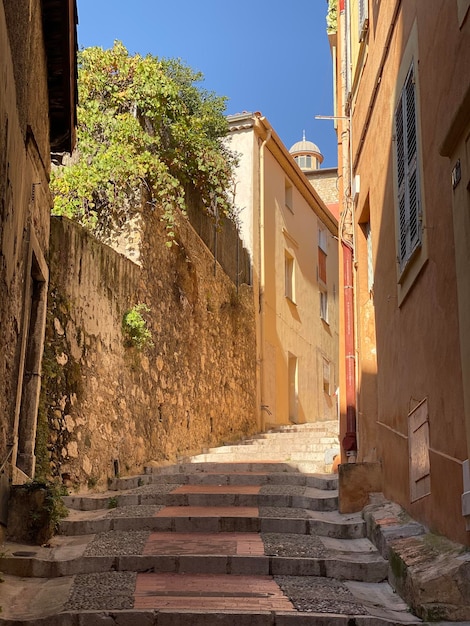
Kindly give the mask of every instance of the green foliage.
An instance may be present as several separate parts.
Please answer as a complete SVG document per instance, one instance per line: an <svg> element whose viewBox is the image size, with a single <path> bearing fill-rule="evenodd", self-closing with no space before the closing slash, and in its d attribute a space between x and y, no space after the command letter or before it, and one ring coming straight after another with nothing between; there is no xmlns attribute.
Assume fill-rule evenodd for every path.
<svg viewBox="0 0 470 626"><path fill-rule="evenodd" d="M116 41L109 51L95 46L79 52L77 154L71 165L55 169L50 183L54 198L54 213L75 219L90 229L106 231L110 225L124 223L131 210L139 209L143 200L159 210L166 223L170 240L173 236L174 207L185 208L185 188L189 186L197 190L205 207L210 208L212 197L217 196L219 208L228 215L231 209L227 191L231 185L235 157L224 145L222 139L229 129L224 115L226 99L204 90L196 84L202 80L202 74L194 72L178 60L166 60L151 56L130 56L122 43Z"/></svg>
<svg viewBox="0 0 470 626"><path fill-rule="evenodd" d="M328 7L328 12L326 17L327 29L327 34L333 34L337 32L337 8L338 0L329 0Z"/></svg>
<svg viewBox="0 0 470 626"><path fill-rule="evenodd" d="M146 348L150 348L154 346L151 333L147 326L147 322L142 315L142 312L149 313L150 311L149 307L143 303L139 303L125 313L122 323L122 329L125 339L125 344L129 347L136 347L139 351Z"/></svg>
<svg viewBox="0 0 470 626"><path fill-rule="evenodd" d="M118 504L118 498L114 496L113 496L108 499L108 509L110 509L117 508Z"/></svg>
<svg viewBox="0 0 470 626"><path fill-rule="evenodd" d="M40 511L31 510L30 515L32 519L32 523L43 524L47 521L49 528L49 533L45 529L46 535L50 536L57 531L60 520L68 516L68 511L63 501L62 497L69 494L66 487L57 481L43 481L33 480L22 485L22 489L26 492L33 492L37 490L44 490L45 494L44 505L44 510L46 517L42 516Z"/></svg>

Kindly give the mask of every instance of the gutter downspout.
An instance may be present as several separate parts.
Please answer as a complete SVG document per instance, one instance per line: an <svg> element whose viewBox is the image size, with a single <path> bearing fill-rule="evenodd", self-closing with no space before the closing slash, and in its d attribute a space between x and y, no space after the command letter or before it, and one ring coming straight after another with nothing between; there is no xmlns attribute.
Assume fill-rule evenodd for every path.
<svg viewBox="0 0 470 626"><path fill-rule="evenodd" d="M260 404L261 430L265 429L265 421L263 411L267 410L265 395L264 364L264 347L265 325L264 315L265 303L264 293L265 291L265 193L264 174L265 167L264 154L265 146L270 139L272 134L272 129L269 127L265 138L262 142L259 150L259 252L260 256L259 263L260 280L259 293L260 344L259 355Z"/></svg>

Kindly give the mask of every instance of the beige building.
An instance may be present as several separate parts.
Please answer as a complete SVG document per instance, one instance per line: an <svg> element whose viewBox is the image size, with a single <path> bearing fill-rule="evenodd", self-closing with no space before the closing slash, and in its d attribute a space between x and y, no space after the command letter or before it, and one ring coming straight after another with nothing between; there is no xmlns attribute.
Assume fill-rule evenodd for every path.
<svg viewBox="0 0 470 626"><path fill-rule="evenodd" d="M18 482L34 477L36 432L47 299L49 229L51 200L48 188L51 152L71 151L74 139L76 91L75 87L76 15L75 1L32 0L28 2L0 2L0 343L0 461L1 465L0 492L1 500L0 523L5 524L5 496L8 492L8 479Z"/></svg>
<svg viewBox="0 0 470 626"><path fill-rule="evenodd" d="M235 186L235 203L239 213L241 237L252 258L255 309L257 313L257 362L259 425L261 429L280 424L312 422L337 418L338 346L338 296L337 221L320 198L269 123L259 112L229 116L230 131L229 145L241 156Z"/></svg>
<svg viewBox="0 0 470 626"><path fill-rule="evenodd" d="M380 467L383 492L432 530L470 545L470 479L468 463L470 444L470 285L470 215L469 211L470 155L470 4L469 0L385 1L331 0L330 8L337 11L337 21L330 34L335 65L340 170L342 306L346 312L340 326L341 399L343 460L368 462L375 481Z"/></svg>

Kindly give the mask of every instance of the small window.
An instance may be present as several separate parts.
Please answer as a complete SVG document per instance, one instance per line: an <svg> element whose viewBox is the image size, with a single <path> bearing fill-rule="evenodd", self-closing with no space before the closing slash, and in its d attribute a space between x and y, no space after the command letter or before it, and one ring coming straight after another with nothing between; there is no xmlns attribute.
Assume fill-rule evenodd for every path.
<svg viewBox="0 0 470 626"><path fill-rule="evenodd" d="M326 286L327 282L327 232L325 229L319 228L318 233L318 278L319 282Z"/></svg>
<svg viewBox="0 0 470 626"><path fill-rule="evenodd" d="M296 423L298 419L298 360L296 356L290 353L288 355L288 381L289 389L288 387L289 410L289 420Z"/></svg>
<svg viewBox="0 0 470 626"><path fill-rule="evenodd" d="M286 251L285 254L285 296L293 302L295 302L295 298L294 271L295 273L294 257Z"/></svg>
<svg viewBox="0 0 470 626"><path fill-rule="evenodd" d="M328 323L328 296L327 291L321 290L320 290L320 315L321 319L327 323Z"/></svg>
<svg viewBox="0 0 470 626"><path fill-rule="evenodd" d="M292 186L289 181L285 181L285 206L288 208L292 211L293 211L293 190Z"/></svg>
<svg viewBox="0 0 470 626"><path fill-rule="evenodd" d="M329 396L331 395L331 363L327 359L323 357L323 389L325 393Z"/></svg>
<svg viewBox="0 0 470 626"><path fill-rule="evenodd" d="M318 251L318 279L320 283L327 284L327 256L323 250L319 246Z"/></svg>
<svg viewBox="0 0 470 626"><path fill-rule="evenodd" d="M368 280L368 289L370 295L373 291L374 279L373 256L372 243L372 233L371 229L370 222L365 223L365 231L367 247L367 258Z"/></svg>

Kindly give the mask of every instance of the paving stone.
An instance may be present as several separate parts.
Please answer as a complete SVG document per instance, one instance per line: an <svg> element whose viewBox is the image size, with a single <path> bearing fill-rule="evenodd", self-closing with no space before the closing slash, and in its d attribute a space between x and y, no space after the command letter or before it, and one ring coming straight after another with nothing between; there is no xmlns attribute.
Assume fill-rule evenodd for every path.
<svg viewBox="0 0 470 626"><path fill-rule="evenodd" d="M216 462L200 462L207 454L174 466L148 468L144 475L112 480L112 490L101 494L69 495L70 516L61 523L60 535L52 540L50 548L19 546L17 552L30 553L24 556L8 555L3 559L7 570L14 570L21 578L12 578L0 587L3 599L16 608L21 597L23 615L32 616L34 626L371 626L420 623L386 582L388 564L366 537L366 525L360 515L340 515L337 510L337 476L317 473L316 464L300 460L304 453L292 454L296 442L306 437L323 438L322 445L331 447L335 442L317 426L305 430L297 426L271 434L260 443L255 439L243 446L225 446ZM291 457L296 456L300 459L281 463L262 457L275 450L269 436L289 448ZM10 606L0 616L0 626L14 626L7 622Z"/></svg>

